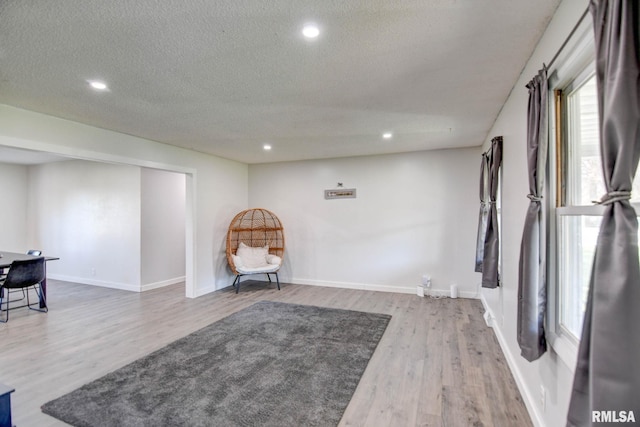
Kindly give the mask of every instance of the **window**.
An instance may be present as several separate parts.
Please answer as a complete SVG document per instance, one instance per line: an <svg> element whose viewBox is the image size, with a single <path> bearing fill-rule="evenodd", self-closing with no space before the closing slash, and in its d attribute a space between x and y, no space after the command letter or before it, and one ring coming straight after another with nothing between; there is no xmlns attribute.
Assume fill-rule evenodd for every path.
<svg viewBox="0 0 640 427"><path fill-rule="evenodd" d="M546 181L547 185L544 198L548 222L547 272L548 292L546 330L547 339L553 349L570 369L574 370L584 314L594 252L603 208L591 202L603 197L604 189L600 159L597 90L595 77L595 50L592 24L589 19L583 19L555 59L553 68L548 69L549 83L549 167Z"/></svg>
<svg viewBox="0 0 640 427"><path fill-rule="evenodd" d="M599 151L599 129L596 84L593 63L574 80L564 89L555 91L555 105L559 107L558 141L557 150L560 165L558 177L556 219L556 234L558 265L557 277L558 289L558 324L562 331L569 334L573 340L577 341L580 335L587 296L593 256L599 231L601 208L592 204L605 193Z"/></svg>
<svg viewBox="0 0 640 427"><path fill-rule="evenodd" d="M548 328L551 345L572 369L582 328L594 255L604 207L594 204L606 193L603 176L600 150L597 87L595 74L594 49L590 24L574 42L574 48L570 49L556 69L550 70L550 115L549 184L547 190L549 229L549 299ZM632 204L640 213L640 176L636 174L632 191Z"/></svg>

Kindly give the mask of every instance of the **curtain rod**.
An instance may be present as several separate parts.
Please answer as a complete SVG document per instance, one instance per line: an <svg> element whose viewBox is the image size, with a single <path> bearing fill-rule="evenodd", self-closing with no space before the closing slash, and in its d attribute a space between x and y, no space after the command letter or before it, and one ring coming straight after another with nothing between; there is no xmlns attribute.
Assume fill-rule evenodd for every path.
<svg viewBox="0 0 640 427"><path fill-rule="evenodd" d="M578 21L560 47L554 56L546 67L549 70L553 64L565 47L582 22L590 10L588 6Z"/></svg>

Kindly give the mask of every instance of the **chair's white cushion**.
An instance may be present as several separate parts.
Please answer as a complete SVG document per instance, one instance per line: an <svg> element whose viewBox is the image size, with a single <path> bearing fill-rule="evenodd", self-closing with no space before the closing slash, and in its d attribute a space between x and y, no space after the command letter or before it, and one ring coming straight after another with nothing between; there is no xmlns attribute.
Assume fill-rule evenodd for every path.
<svg viewBox="0 0 640 427"><path fill-rule="evenodd" d="M248 268L256 268L263 267L269 264L267 261L267 257L269 249L268 245L263 247L250 247L245 244L241 242L236 252L236 256L240 257L242 261L241 263L243 267Z"/></svg>
<svg viewBox="0 0 640 427"><path fill-rule="evenodd" d="M267 254L266 259L268 263L269 264L273 265L277 265L279 266L281 264L282 260L281 258L275 255L269 254Z"/></svg>
<svg viewBox="0 0 640 427"><path fill-rule="evenodd" d="M236 269L245 267L244 266L242 260L243 259L236 255L232 255L233 262Z"/></svg>
<svg viewBox="0 0 640 427"><path fill-rule="evenodd" d="M267 265L260 267L255 268L239 267L236 264L236 271L241 274L246 274L246 275L250 274L269 273L274 273L280 269L280 265L273 265L267 264Z"/></svg>
<svg viewBox="0 0 640 427"><path fill-rule="evenodd" d="M269 246L259 247L250 247L241 242L236 252L236 255L231 255L236 269L241 274L251 274L276 272L280 267L282 260L280 257L268 253L269 249Z"/></svg>

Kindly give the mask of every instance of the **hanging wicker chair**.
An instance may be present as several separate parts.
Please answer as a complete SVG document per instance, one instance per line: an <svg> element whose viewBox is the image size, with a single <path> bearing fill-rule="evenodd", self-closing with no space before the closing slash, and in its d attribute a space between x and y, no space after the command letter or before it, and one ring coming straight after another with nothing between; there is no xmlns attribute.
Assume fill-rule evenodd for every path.
<svg viewBox="0 0 640 427"><path fill-rule="evenodd" d="M284 254L285 245L284 230L280 221L276 215L265 209L249 209L239 213L234 217L229 226L226 242L226 254L228 263L232 271L236 276L233 285L237 293L239 292L241 276L255 274L266 274L271 283L271 274L275 274L278 290L280 290L278 271L281 265ZM256 265L256 259L261 260Z"/></svg>

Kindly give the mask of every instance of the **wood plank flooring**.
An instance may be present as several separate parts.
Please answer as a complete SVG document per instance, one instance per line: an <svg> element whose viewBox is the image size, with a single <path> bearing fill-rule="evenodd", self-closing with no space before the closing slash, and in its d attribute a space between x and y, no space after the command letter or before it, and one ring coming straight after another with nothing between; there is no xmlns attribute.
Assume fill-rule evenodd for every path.
<svg viewBox="0 0 640 427"><path fill-rule="evenodd" d="M274 284L245 281L239 295L229 288L195 299L184 298L184 286L178 285L137 293L50 280L49 285L49 314L44 314L25 309L11 310L9 323L0 325L0 381L16 388L12 396L13 420L18 427L65 425L39 411L42 404L143 356L175 340L260 300L269 300L390 314L392 319L367 368L339 426L436 426L459 427L472 426L525 427L531 425L526 409L492 330L484 324L481 304L478 300L421 298L411 295L285 284L277 291Z"/></svg>

